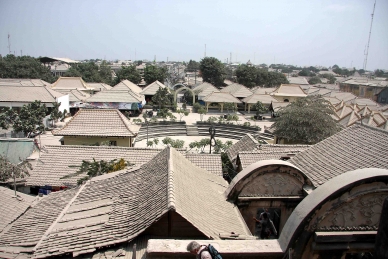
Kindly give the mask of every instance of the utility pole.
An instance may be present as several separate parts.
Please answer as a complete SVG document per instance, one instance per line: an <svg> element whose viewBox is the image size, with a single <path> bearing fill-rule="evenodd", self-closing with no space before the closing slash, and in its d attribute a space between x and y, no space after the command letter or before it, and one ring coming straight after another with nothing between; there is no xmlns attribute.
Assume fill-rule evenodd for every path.
<svg viewBox="0 0 388 259"><path fill-rule="evenodd" d="M372 27L374 14L376 2L376 0L375 1L372 14L371 15L371 20L370 29L369 33L368 42L365 54L365 58L364 62L363 69L366 70L367 60L368 56L369 46L370 42L371 34Z"/></svg>

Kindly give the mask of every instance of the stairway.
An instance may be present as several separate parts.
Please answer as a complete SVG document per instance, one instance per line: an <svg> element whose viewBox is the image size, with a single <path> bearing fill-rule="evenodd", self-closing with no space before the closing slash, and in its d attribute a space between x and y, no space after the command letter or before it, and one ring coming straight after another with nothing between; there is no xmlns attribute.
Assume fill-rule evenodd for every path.
<svg viewBox="0 0 388 259"><path fill-rule="evenodd" d="M187 136L199 136L199 134L198 129L196 125L186 125L186 128Z"/></svg>

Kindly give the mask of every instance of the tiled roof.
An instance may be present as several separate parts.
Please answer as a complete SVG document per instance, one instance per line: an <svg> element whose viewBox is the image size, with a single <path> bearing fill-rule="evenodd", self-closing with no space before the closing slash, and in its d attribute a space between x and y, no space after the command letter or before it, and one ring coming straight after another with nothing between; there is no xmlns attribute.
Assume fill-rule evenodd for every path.
<svg viewBox="0 0 388 259"><path fill-rule="evenodd" d="M216 87L211 84L207 82L205 82L197 86L193 89L194 92L198 92L198 97L205 97L213 92L219 92L219 91Z"/></svg>
<svg viewBox="0 0 388 259"><path fill-rule="evenodd" d="M346 172L361 168L379 168L388 169L388 131L364 125L357 124L347 128L332 136L314 145L308 149L298 154L289 161L298 167L308 176L315 186L319 186L335 176L339 175Z"/></svg>
<svg viewBox="0 0 388 259"><path fill-rule="evenodd" d="M289 84L281 84L276 90L271 93L271 95L278 96L290 96L305 97L307 96L300 86L301 85Z"/></svg>
<svg viewBox="0 0 388 259"><path fill-rule="evenodd" d="M56 89L56 91L61 93L64 94L68 94L69 96L69 102L81 102L85 101L89 96L90 98L90 94L87 93L79 90L77 89L70 90L68 89Z"/></svg>
<svg viewBox="0 0 388 259"><path fill-rule="evenodd" d="M91 87L86 83L85 83L81 77L61 77L51 86L53 90L54 89L66 89L71 90L75 89L84 90L90 90L94 89Z"/></svg>
<svg viewBox="0 0 388 259"><path fill-rule="evenodd" d="M45 86L7 86L3 85L5 86L0 86L0 102L32 102L38 100L44 103L51 103L57 100L55 99L64 95L56 91L51 90L49 87Z"/></svg>
<svg viewBox="0 0 388 259"><path fill-rule="evenodd" d="M264 151L273 152L279 152L292 153L296 153L301 152L311 147L311 145L295 144L297 145L278 144L270 144L266 145L261 145L257 148L260 150L264 152Z"/></svg>
<svg viewBox="0 0 388 259"><path fill-rule="evenodd" d="M246 87L243 85L236 83L229 85L221 90L221 92L230 93L235 97L240 98L244 98L249 96L252 95L252 91L251 91Z"/></svg>
<svg viewBox="0 0 388 259"><path fill-rule="evenodd" d="M309 84L306 78L304 77L287 77L287 81L288 80L290 84L294 84L309 85Z"/></svg>
<svg viewBox="0 0 388 259"><path fill-rule="evenodd" d="M36 228L35 224L42 224L40 231L32 236L41 236L39 244L35 240L31 240L35 247L34 258L41 258L71 253L74 257L81 254L90 253L101 248L130 241L134 239L169 211L175 211L206 236L219 239L219 233L229 233L233 232L244 235L251 235L238 210L233 204L225 200L223 193L228 185L223 179L195 166L177 151L171 148L166 148L150 161L139 168L128 171L121 171L94 178L80 187L68 191L51 194L36 205L33 209L42 213L40 219L43 223L37 223L26 216L20 218L8 232L0 239L0 243L4 246L15 243L23 246L12 231L23 222L30 222L30 228ZM51 205L43 206L42 201L60 203L54 210ZM41 218L47 213L51 213L49 219L45 221ZM71 199L60 197L71 193ZM210 213L204 214L203 211L217 211L217 213ZM30 238L27 231L22 239ZM61 201L66 201L66 207L62 206ZM55 216L55 221L51 220L51 215Z"/></svg>
<svg viewBox="0 0 388 259"><path fill-rule="evenodd" d="M99 90L100 88L101 91L108 90L112 89L112 86L109 85L104 83L87 83L89 86L96 90Z"/></svg>
<svg viewBox="0 0 388 259"><path fill-rule="evenodd" d="M156 95L154 94L158 91L159 87L163 88L167 87L165 85L158 81L156 81L152 83L143 89L140 93L140 94L147 95Z"/></svg>
<svg viewBox="0 0 388 259"><path fill-rule="evenodd" d="M0 86L4 86L2 85L9 86L50 86L51 84L43 80L39 79L16 79L0 78Z"/></svg>
<svg viewBox="0 0 388 259"><path fill-rule="evenodd" d="M0 235L0 252L12 252L17 253L24 252L28 252L32 253L34 248L48 229L54 222L66 206L78 191L79 188L75 189L52 193L42 199L34 206L29 209L11 225L12 226Z"/></svg>
<svg viewBox="0 0 388 259"><path fill-rule="evenodd" d="M10 224L24 213L28 209L35 199L35 197L18 192L17 193L18 196L16 198L14 191L8 188L0 186L0 198L1 196L0 203L0 239L2 234L1 232Z"/></svg>
<svg viewBox="0 0 388 259"><path fill-rule="evenodd" d="M346 102L357 98L354 94L347 92L331 92L330 95L330 97L335 97L340 100Z"/></svg>
<svg viewBox="0 0 388 259"><path fill-rule="evenodd" d="M204 98L203 97L203 101L208 102L227 103L241 103L241 101L229 93L217 92L212 92Z"/></svg>
<svg viewBox="0 0 388 259"><path fill-rule="evenodd" d="M138 94L143 90L140 87L128 80L124 80L122 81L116 85L110 90L115 91L127 91L129 90Z"/></svg>
<svg viewBox="0 0 388 259"><path fill-rule="evenodd" d="M255 104L259 101L263 103L264 104L269 104L272 102L278 102L278 100L277 100L271 96L267 94L253 94L249 96L243 99L242 98L242 102L246 103Z"/></svg>
<svg viewBox="0 0 388 259"><path fill-rule="evenodd" d="M63 146L45 146L44 152L41 152L41 156L34 169L30 173L30 177L27 178L27 186L42 186L46 185L53 186L68 186L72 187L77 185L77 180L85 176L84 174L69 178L61 179L64 176L75 173L79 167L73 167L81 165L83 160L90 161L94 159L98 161L102 160L109 161L122 158L136 166L140 166L150 160L163 150L159 149L127 147L103 146L71 146L65 145ZM212 154L197 154L187 153L181 149L182 154L190 161L194 164L218 176L222 176L222 163L220 155Z"/></svg>
<svg viewBox="0 0 388 259"><path fill-rule="evenodd" d="M276 88L265 88L260 87L256 88L254 91L253 89L254 94L269 94L276 90Z"/></svg>
<svg viewBox="0 0 388 259"><path fill-rule="evenodd" d="M237 142L227 149L226 154L227 154L230 161L234 161L237 157L238 153L242 151L251 151L258 147L259 143L258 141L249 134L247 134Z"/></svg>
<svg viewBox="0 0 388 259"><path fill-rule="evenodd" d="M62 136L115 136L124 137L135 136L135 133L132 131L130 122L119 110L113 109L80 109L68 123L62 128L58 130L52 131L53 135Z"/></svg>
<svg viewBox="0 0 388 259"><path fill-rule="evenodd" d="M243 169L254 163L258 161L265 160L271 160L276 159L274 160L279 160L283 157L288 156L288 154L295 154L293 153L289 153L282 151L263 151L255 150L253 151L245 151L239 152L238 156L238 160L240 161L242 169Z"/></svg>
<svg viewBox="0 0 388 259"><path fill-rule="evenodd" d="M125 91L109 90L107 91L98 92L87 99L86 98L86 102L104 102L108 103L112 102L119 103L121 102L126 103L138 103L145 99L143 95L139 95L135 93L130 90Z"/></svg>
<svg viewBox="0 0 388 259"><path fill-rule="evenodd" d="M222 164L221 155L219 154L204 154L190 153L187 153L183 154L186 158L194 164L201 168L206 170L207 171L219 176L222 176Z"/></svg>

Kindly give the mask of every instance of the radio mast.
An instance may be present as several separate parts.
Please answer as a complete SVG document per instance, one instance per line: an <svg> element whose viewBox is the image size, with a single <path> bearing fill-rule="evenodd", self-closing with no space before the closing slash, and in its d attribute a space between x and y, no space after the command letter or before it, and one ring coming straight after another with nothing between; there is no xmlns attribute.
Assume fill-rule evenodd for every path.
<svg viewBox="0 0 388 259"><path fill-rule="evenodd" d="M368 43L365 51L364 52L365 57L363 67L364 70L366 70L367 60L368 56L369 46L371 35L372 26L373 22L374 12L375 10L376 0L375 1L372 14L371 15L371 21L369 35L368 39Z"/></svg>

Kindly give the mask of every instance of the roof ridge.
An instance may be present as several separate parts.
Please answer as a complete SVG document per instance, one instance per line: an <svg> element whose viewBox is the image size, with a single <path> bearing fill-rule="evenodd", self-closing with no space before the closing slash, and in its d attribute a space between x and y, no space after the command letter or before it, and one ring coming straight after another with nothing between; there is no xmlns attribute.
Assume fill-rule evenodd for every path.
<svg viewBox="0 0 388 259"><path fill-rule="evenodd" d="M168 162L168 169L167 171L168 175L167 192L168 206L168 210L171 210L176 211L175 197L174 178L174 173L173 160L172 162L173 157L172 153L173 151L171 147L167 147L167 152L168 152L167 156Z"/></svg>
<svg viewBox="0 0 388 259"><path fill-rule="evenodd" d="M119 117L123 123L124 125L131 134L135 135L135 133L131 130L129 125L130 121L126 118L126 116L121 113L118 109L112 109L116 111Z"/></svg>
<svg viewBox="0 0 388 259"><path fill-rule="evenodd" d="M35 252L39 246L43 241L44 237L45 238L49 235L51 231L58 222L67 211L71 205L75 200L86 185L89 184L88 181L87 183L82 185L77 192L73 197L63 209L56 219L54 221L42 236L40 240L38 242L33 249ZM66 189L65 191L67 191ZM70 189L69 191L71 191Z"/></svg>

